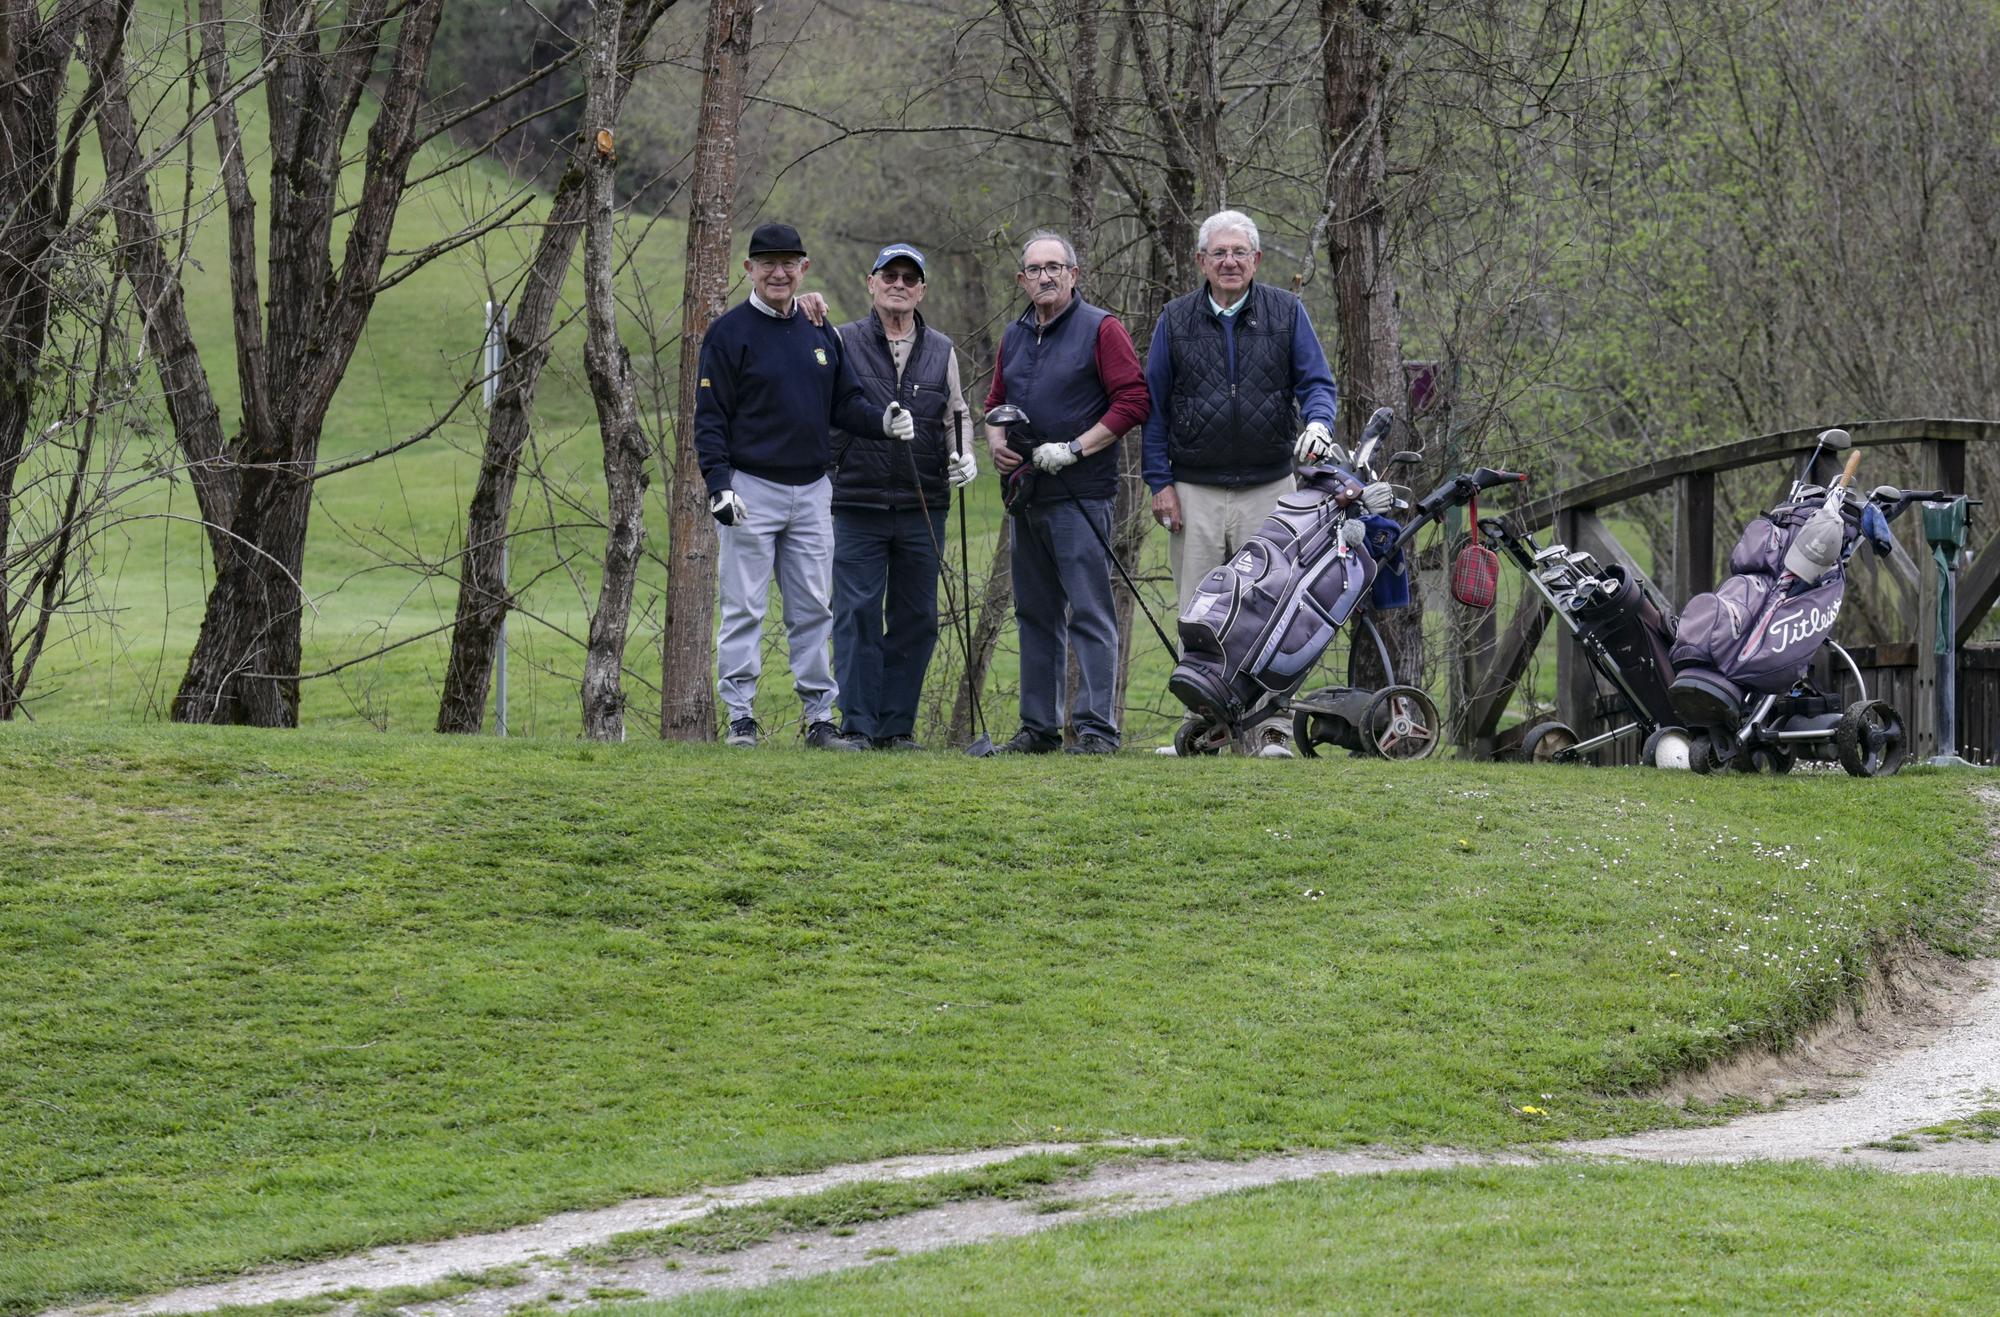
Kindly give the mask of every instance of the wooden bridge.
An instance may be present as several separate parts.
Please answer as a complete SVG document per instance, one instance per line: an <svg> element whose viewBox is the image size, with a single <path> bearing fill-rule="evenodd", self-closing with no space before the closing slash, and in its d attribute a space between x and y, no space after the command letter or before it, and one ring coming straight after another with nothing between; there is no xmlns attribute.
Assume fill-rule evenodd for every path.
<svg viewBox="0 0 2000 1317"><path fill-rule="evenodd" d="M1717 570L1742 527L1716 523L1716 477L1722 473L1765 464L1785 464L1763 506L1775 500L1824 427L1775 433L1662 459L1514 505L1503 514L1515 528L1591 553L1601 562L1638 567L1606 522L1606 513L1629 500L1670 490L1674 501L1673 554L1653 580L1677 609L1717 584ZM1910 733L1913 761L1936 754L1938 658L1932 639L1939 584L1915 513L1897 522L1898 548L1886 563L1898 614L1914 640L1850 648L1876 696L1897 706ZM1451 662L1452 706L1463 713L1457 724L1460 752L1483 758L1507 756L1519 734L1498 729L1550 621L1550 610L1537 590L1523 582L1520 602L1502 635L1489 612ZM1909 446L1916 460L1865 463L1860 484L1967 492L1967 446L2000 442L2000 422L1925 418L1846 424L1856 449ZM2000 738L2000 653L1961 652L1958 683L1959 741L1968 758L1990 759ZM1615 713L1575 638L1558 623L1557 715L1585 738L1629 720ZM2000 596L2000 551L1984 552L1984 543L1956 584L1955 634L1964 647ZM1628 736L1599 752L1600 762L1635 762L1638 745Z"/></svg>

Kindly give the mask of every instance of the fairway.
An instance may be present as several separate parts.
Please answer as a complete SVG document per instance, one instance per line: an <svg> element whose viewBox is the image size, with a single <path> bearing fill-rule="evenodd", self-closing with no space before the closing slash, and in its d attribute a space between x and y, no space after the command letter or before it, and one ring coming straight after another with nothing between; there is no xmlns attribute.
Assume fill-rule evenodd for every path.
<svg viewBox="0 0 2000 1317"><path fill-rule="evenodd" d="M80 732L20 726L0 741L0 766L13 788L0 820L0 935L12 986L0 1013L0 1065L15 1116L0 1133L0 1308L20 1314L67 1299L142 1292L255 1264L493 1227L572 1207L904 1152L1119 1135L1184 1139L1204 1153L1361 1145L1497 1147L1658 1126L1688 1118L1644 1094L1664 1077L1754 1042L1786 1039L1856 985L1876 947L1909 935L1963 949L1982 883L1983 809L1954 777L1743 779L1449 764L851 757L636 744L610 747L167 728Z"/></svg>

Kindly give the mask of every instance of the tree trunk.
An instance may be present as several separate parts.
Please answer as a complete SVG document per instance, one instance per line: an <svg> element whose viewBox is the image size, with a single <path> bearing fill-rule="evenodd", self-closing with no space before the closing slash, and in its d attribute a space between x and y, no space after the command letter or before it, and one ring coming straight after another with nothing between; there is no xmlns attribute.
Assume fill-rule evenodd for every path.
<svg viewBox="0 0 2000 1317"><path fill-rule="evenodd" d="M303 559L313 477L325 416L373 308L410 162L420 142L425 80L443 0L419 0L393 7L384 0L354 0L338 30L317 28L317 9L307 0L270 0L263 12L265 50L285 50L266 84L271 162L269 289L263 360L243 368L262 371L268 418L246 411L237 504L193 653L171 711L176 720L294 727L298 722ZM346 131L369 85L379 88L379 106L368 139L358 193L341 186ZM386 78L373 78L385 31L394 31L394 53ZM340 264L333 259L335 213L346 206L349 219ZM239 291L258 271L235 264L247 254L232 244L232 286Z"/></svg>
<svg viewBox="0 0 2000 1317"><path fill-rule="evenodd" d="M562 288L583 224L585 200L583 164L574 160L560 180L507 327L506 352L489 418L479 477L468 512L458 600L436 729L440 732L476 734L483 728L501 628L512 602L502 570L521 455L530 432L539 377L549 355L549 334ZM674 0L627 0L621 20L620 61L635 58L657 21Z"/></svg>
<svg viewBox="0 0 2000 1317"><path fill-rule="evenodd" d="M723 310L729 281L737 137L756 6L754 0L711 0L687 239L675 460L669 507L669 575L663 643L661 733L670 740L713 741L717 733L713 673L713 617L717 580L717 540L692 439L700 349L707 326Z"/></svg>
<svg viewBox="0 0 2000 1317"><path fill-rule="evenodd" d="M649 444L640 426L629 354L618 337L614 277L616 263L614 197L616 155L614 137L621 97L617 14L607 2L593 16L583 130L585 193L586 368L600 424L608 498L609 528L598 603L591 618L582 686L583 731L589 739L621 742L625 736L622 676L624 646L644 533L645 464Z"/></svg>
<svg viewBox="0 0 2000 1317"><path fill-rule="evenodd" d="M1386 173L1387 111L1383 33L1392 18L1393 0L1322 0L1321 17L1324 40L1323 121L1329 155L1330 217L1326 232L1338 325L1336 373L1345 389L1340 425L1342 443L1352 449L1369 414L1388 405L1407 423L1407 392L1403 377L1396 284L1387 254ZM1411 553L1411 602L1378 620L1401 682L1421 685L1424 679L1423 600ZM1358 679L1369 685L1382 683L1378 660L1365 652Z"/></svg>

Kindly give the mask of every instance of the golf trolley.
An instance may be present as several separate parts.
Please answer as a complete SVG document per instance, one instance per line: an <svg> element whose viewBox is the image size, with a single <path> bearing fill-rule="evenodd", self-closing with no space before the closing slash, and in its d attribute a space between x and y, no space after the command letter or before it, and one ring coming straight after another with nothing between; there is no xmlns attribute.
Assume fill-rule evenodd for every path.
<svg viewBox="0 0 2000 1317"><path fill-rule="evenodd" d="M1569 725L1552 718L1536 720L1523 730L1518 757L1531 762L1569 762L1635 732L1650 746L1657 730L1677 722L1668 685L1672 669L1667 656L1678 623L1668 602L1645 576L1618 563L1600 566L1591 554L1558 543L1540 548L1530 536L1514 532L1501 518L1482 519L1476 529L1483 541L1513 561L1577 641L1588 663L1610 686L1630 721L1584 740Z"/></svg>
<svg viewBox="0 0 2000 1317"><path fill-rule="evenodd" d="M1572 762L1623 735L1642 735L1641 762L1656 767L1786 773L1800 759L1836 760L1855 777L1892 774L1903 764L1905 738L1900 715L1887 702L1870 698L1859 666L1830 635L1844 593L1844 564L1864 537L1884 556L1894 547L1888 525L1917 503L1942 495L1880 486L1864 497L1849 490L1859 453L1830 488L1808 483L1820 452L1850 447L1847 431L1823 431L1782 504L1749 523L1730 555L1731 575L1718 589L1690 600L1679 618L1643 575L1558 544L1542 548L1496 519L1480 522L1482 536L1515 560L1575 637L1585 658L1609 685L1631 721L1585 740L1557 719L1538 721L1523 734L1519 756L1533 762ZM1815 676L1811 664L1822 649L1853 682L1858 698L1844 706L1833 689L1838 678Z"/></svg>
<svg viewBox="0 0 2000 1317"><path fill-rule="evenodd" d="M1438 748L1443 730L1436 706L1421 688L1396 683L1390 654L1364 604L1392 608L1408 600L1402 549L1424 527L1484 489L1526 480L1522 474L1486 469L1451 476L1412 507L1378 478L1375 457L1395 418L1385 407L1372 414L1353 457L1337 449L1326 462L1299 470L1299 489L1286 495L1235 556L1206 575L1178 622L1182 656L1169 679L1169 689L1191 712L1173 738L1180 757L1218 753L1233 742L1253 750L1252 738L1264 725L1288 720L1299 754L1314 758L1323 746L1389 758L1422 759ZM1299 692L1340 629L1357 617L1388 678L1379 689L1339 686ZM1384 470L1422 460L1419 453L1403 450L1383 463ZM1391 511L1414 511L1405 523L1386 516Z"/></svg>

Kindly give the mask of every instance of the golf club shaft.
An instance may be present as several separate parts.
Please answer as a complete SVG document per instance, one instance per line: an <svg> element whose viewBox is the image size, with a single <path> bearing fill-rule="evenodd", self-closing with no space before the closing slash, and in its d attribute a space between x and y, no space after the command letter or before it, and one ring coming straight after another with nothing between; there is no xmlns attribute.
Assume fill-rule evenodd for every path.
<svg viewBox="0 0 2000 1317"><path fill-rule="evenodd" d="M1103 533L1096 527L1095 523L1068 483L1065 473L1059 470L1054 472L1066 497L1076 507L1113 564L1131 594L1170 656L1178 655L1178 648L1168 636L1145 601L1132 577Z"/></svg>

